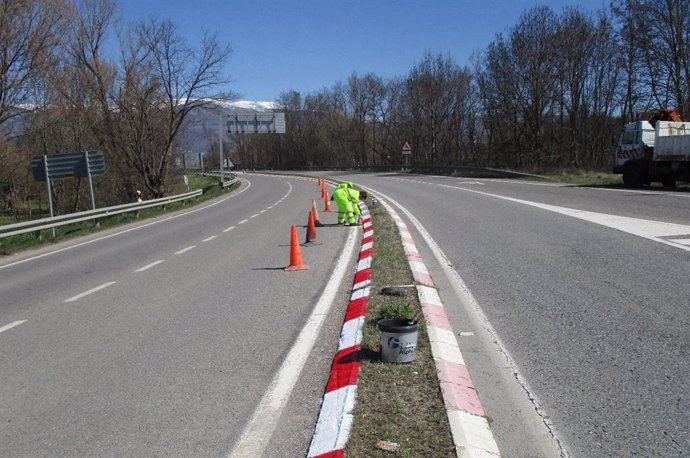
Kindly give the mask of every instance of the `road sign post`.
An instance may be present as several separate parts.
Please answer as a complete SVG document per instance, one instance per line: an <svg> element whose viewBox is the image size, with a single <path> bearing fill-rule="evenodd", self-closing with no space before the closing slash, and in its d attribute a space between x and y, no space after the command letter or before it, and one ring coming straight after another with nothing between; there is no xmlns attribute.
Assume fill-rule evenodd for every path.
<svg viewBox="0 0 690 458"><path fill-rule="evenodd" d="M230 136L237 134L282 134L286 133L286 129L285 112L267 112L235 113L229 115L229 119L226 122L227 131ZM222 164L221 166L221 176L222 174ZM220 140L222 143L222 136Z"/></svg>
<svg viewBox="0 0 690 458"><path fill-rule="evenodd" d="M406 140L402 148L402 154L405 159L405 167L409 166L408 165L409 158L412 154L413 151L410 142Z"/></svg>
<svg viewBox="0 0 690 458"><path fill-rule="evenodd" d="M87 151L82 153L76 153L34 156L31 161L32 173L36 181L46 181L50 216L54 218L54 213L52 199L51 180L61 179L72 176L79 178L88 178L92 209L95 210L95 199L92 180L92 176L99 176L105 174L105 163L103 153L99 151ZM52 228L53 236L55 239L55 229Z"/></svg>

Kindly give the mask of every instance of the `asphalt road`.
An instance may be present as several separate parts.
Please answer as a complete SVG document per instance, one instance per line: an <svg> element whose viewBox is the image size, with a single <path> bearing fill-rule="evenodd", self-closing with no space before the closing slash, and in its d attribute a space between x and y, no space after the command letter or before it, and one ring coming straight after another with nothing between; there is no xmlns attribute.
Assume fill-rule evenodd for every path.
<svg viewBox="0 0 690 458"><path fill-rule="evenodd" d="M321 193L313 180L253 175L243 177L243 189L211 202L166 216L0 260L0 456L226 456L236 443L325 287L352 229L334 226L319 228L317 242L300 248L309 271L285 273L282 268L289 264L290 224L298 225L299 240L303 243L308 212ZM286 406L267 440L266 456L301 456L307 450L338 336L351 278L346 276L334 306L317 334L316 350L309 356ZM322 214L322 221L335 223L335 214Z"/></svg>
<svg viewBox="0 0 690 458"><path fill-rule="evenodd" d="M572 457L616 456L689 456L690 452L690 323L687 312L690 305L690 194L555 185L506 180L481 180L438 177L331 173L331 177L355 182L391 199L406 211L397 211L407 220L442 297L503 456L553 456L559 452ZM422 233L413 225L412 217L423 227ZM425 231L432 245L423 242Z"/></svg>

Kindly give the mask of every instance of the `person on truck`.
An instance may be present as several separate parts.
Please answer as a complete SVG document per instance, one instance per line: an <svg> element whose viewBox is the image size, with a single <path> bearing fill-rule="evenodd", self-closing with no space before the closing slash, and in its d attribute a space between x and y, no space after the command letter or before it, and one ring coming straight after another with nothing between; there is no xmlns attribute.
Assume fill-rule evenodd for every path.
<svg viewBox="0 0 690 458"><path fill-rule="evenodd" d="M656 127L656 121L665 121L682 122L682 117L676 112L674 107L669 107L664 109L660 109L659 112L650 117L649 122L652 126L652 127Z"/></svg>

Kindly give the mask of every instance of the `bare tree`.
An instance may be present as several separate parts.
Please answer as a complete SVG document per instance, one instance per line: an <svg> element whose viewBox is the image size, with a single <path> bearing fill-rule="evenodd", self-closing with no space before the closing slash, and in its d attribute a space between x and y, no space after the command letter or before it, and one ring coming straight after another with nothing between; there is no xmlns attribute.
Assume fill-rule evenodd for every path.
<svg viewBox="0 0 690 458"><path fill-rule="evenodd" d="M180 36L171 22L152 20L129 29L120 35L121 57L117 64L109 62L100 54L106 32L113 20L114 6L112 0L86 0L74 31L72 51L75 64L89 84L91 102L98 106L99 117L92 120L92 125L107 155L123 163L136 172L141 182L152 196L159 197L166 193L167 178L173 146L183 124L190 112L209 104L211 100L230 97L230 93L218 90L229 81L223 74L225 64L231 52L230 48L221 46L215 36L205 33L198 49L191 48Z"/></svg>

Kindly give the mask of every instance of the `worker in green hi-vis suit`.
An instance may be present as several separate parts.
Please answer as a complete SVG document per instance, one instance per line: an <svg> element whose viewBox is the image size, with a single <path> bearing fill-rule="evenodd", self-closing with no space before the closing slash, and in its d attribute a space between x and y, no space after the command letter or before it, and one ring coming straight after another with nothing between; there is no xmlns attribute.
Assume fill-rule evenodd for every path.
<svg viewBox="0 0 690 458"><path fill-rule="evenodd" d="M347 188L353 207L353 212L357 222L361 222L362 213L360 208L358 202L367 198L367 194L366 191L362 191L358 190L351 186Z"/></svg>
<svg viewBox="0 0 690 458"><path fill-rule="evenodd" d="M338 185L333 193L332 198L336 203L338 207L338 224L343 224L350 225L356 223L353 206L350 195L348 191L349 183L342 183Z"/></svg>
<svg viewBox="0 0 690 458"><path fill-rule="evenodd" d="M361 212L359 208L358 201L361 199L365 199L367 195L365 191L357 191L350 182L344 182L339 184L333 194L332 198L338 206L338 224L352 225L357 223L357 219L355 216L361 217Z"/></svg>

